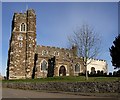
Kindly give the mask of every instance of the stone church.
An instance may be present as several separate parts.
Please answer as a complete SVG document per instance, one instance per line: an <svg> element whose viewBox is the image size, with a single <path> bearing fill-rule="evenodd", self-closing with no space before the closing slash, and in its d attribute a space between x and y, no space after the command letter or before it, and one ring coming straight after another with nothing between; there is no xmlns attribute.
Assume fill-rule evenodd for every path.
<svg viewBox="0 0 120 100"><path fill-rule="evenodd" d="M73 45L71 49L69 49L54 47L47 46L37 45L36 36L36 15L34 10L33 9L29 9L24 13L14 13L14 14L12 22L12 31L10 41L8 54L7 73L7 79L16 79L35 78L51 77L56 76L77 76L81 73L85 73L85 69L83 59L82 57L78 57L77 54L77 48L74 46ZM107 70L106 63L107 62L103 60L99 60L103 65L100 70L103 70L105 73ZM93 65L95 69L95 64Z"/></svg>

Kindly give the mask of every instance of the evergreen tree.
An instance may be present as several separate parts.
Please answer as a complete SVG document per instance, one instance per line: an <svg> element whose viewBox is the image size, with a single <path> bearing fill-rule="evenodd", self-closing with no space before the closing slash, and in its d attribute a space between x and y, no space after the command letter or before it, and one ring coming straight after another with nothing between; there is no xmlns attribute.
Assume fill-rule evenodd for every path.
<svg viewBox="0 0 120 100"><path fill-rule="evenodd" d="M46 76L50 77L53 77L54 76L54 72L55 62L55 55L54 57L48 60L48 75Z"/></svg>
<svg viewBox="0 0 120 100"><path fill-rule="evenodd" d="M109 50L110 50L110 54L112 58L112 65L114 66L114 70L115 69L119 68L118 69L120 68L120 35L118 35L113 42L113 44Z"/></svg>

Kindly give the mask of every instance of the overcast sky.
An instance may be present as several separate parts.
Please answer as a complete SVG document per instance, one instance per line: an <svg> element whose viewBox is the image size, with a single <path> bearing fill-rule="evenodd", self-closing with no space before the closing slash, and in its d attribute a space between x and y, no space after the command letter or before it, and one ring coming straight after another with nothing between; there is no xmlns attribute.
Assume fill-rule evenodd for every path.
<svg viewBox="0 0 120 100"><path fill-rule="evenodd" d="M2 62L1 59L2 65L2 75L6 75L7 62L8 54L9 42L11 34L10 30L11 30L12 17L13 17L14 12L23 12L23 14L26 10L26 8L31 8L35 10L37 19L36 18L37 24L37 44L41 45L50 46L63 47L67 48L68 44L67 36L68 36L74 33L72 32L85 23L91 26L97 34L98 33L101 37L101 41L102 39L101 46L101 52L99 56L98 55L98 59L102 59L107 61L109 68L108 66L108 71L113 71L113 68L111 62L111 58L109 53L109 49L111 46L113 41L117 35L118 33L118 4L117 2L99 3L92 3L94 2L88 3L89 2L84 3L80 2L81 3L64 3L66 2L60 3L45 3L41 2L33 3L24 3L26 2L20 3L12 3L4 2L2 5Z"/></svg>

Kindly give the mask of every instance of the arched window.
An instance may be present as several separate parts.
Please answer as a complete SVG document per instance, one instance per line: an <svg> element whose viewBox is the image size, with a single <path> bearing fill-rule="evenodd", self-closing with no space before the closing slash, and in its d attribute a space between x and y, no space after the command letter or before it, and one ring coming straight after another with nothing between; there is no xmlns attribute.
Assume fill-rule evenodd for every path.
<svg viewBox="0 0 120 100"><path fill-rule="evenodd" d="M59 52L57 51L55 51L54 54L55 56L59 56Z"/></svg>
<svg viewBox="0 0 120 100"><path fill-rule="evenodd" d="M29 44L29 47L32 47L32 44Z"/></svg>
<svg viewBox="0 0 120 100"><path fill-rule="evenodd" d="M21 41L19 44L19 47L23 47L23 43Z"/></svg>
<svg viewBox="0 0 120 100"><path fill-rule="evenodd" d="M70 57L70 53L69 52L65 54L67 55L65 56Z"/></svg>
<svg viewBox="0 0 120 100"><path fill-rule="evenodd" d="M66 76L66 70L65 66L60 66L59 72L59 76Z"/></svg>
<svg viewBox="0 0 120 100"><path fill-rule="evenodd" d="M91 73L94 74L96 73L94 72L96 72L94 67L91 67Z"/></svg>
<svg viewBox="0 0 120 100"><path fill-rule="evenodd" d="M47 50L43 50L42 53L42 55L47 55L48 53L48 51Z"/></svg>
<svg viewBox="0 0 120 100"><path fill-rule="evenodd" d="M75 66L75 72L80 72L80 64L78 62Z"/></svg>
<svg viewBox="0 0 120 100"><path fill-rule="evenodd" d="M25 31L26 30L26 26L23 22L21 25L21 27L20 31Z"/></svg>
<svg viewBox="0 0 120 100"><path fill-rule="evenodd" d="M45 60L43 60L41 64L41 69L42 71L46 71L47 69L47 61Z"/></svg>

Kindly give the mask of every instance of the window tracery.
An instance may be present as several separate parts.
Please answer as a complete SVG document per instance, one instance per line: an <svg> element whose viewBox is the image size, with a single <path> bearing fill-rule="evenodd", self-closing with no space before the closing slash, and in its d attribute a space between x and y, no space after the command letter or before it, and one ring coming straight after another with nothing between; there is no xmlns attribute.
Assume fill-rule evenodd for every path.
<svg viewBox="0 0 120 100"><path fill-rule="evenodd" d="M20 31L24 32L25 30L26 32L26 27L25 23L22 23L20 29Z"/></svg>
<svg viewBox="0 0 120 100"><path fill-rule="evenodd" d="M41 64L41 69L42 71L46 71L47 69L47 61L45 60L43 60Z"/></svg>
<svg viewBox="0 0 120 100"><path fill-rule="evenodd" d="M75 66L75 72L80 72L80 64L78 62Z"/></svg>

